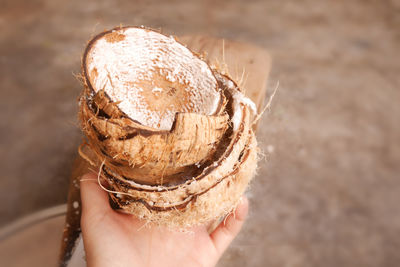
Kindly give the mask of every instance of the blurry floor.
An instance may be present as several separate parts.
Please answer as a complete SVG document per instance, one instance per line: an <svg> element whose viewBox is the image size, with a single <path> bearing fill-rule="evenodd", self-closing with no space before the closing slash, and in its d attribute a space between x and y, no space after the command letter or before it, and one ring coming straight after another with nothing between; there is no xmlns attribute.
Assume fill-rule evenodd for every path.
<svg viewBox="0 0 400 267"><path fill-rule="evenodd" d="M10 236L0 243L0 252L1 266L14 267L24 267L57 266L59 251L59 246L62 236L62 232L65 216L58 216L40 222L24 229L11 236Z"/></svg>
<svg viewBox="0 0 400 267"><path fill-rule="evenodd" d="M400 179L400 124L398 119L400 94L400 2L395 0L369 1L237 1L117 1L3 0L0 12L0 89L2 93L0 119L1 161L0 200L0 226L21 216L37 210L65 202L68 176L81 136L76 121L77 99L81 86L73 75L79 73L80 56L87 40L96 32L118 25L145 25L178 35L200 33L255 43L269 50L273 56L272 75L269 86L271 90L279 79L280 87L271 110L260 123L259 142L265 156L260 163L259 173L250 191L251 213L243 231L221 261L221 266L400 266L400 261Z"/></svg>

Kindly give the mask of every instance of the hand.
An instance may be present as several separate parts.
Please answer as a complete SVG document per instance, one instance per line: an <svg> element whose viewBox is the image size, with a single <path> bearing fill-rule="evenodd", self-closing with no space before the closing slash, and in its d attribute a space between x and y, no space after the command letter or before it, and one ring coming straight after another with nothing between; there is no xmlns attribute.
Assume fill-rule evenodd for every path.
<svg viewBox="0 0 400 267"><path fill-rule="evenodd" d="M214 266L240 230L246 217L248 209L248 201L245 197L237 207L235 213L230 215L209 235L205 226L193 227L186 233L169 230L165 228L153 226L149 227L144 226L145 222L132 215L124 214L114 210L110 207L107 194L97 183L97 177L93 173L82 176L81 187L82 211L81 226L88 267L119 266L124 267L133 266Z"/></svg>

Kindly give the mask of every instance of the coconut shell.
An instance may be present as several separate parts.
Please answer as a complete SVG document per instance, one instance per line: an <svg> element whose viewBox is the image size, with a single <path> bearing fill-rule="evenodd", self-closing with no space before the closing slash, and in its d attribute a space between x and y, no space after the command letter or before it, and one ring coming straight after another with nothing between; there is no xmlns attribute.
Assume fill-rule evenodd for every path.
<svg viewBox="0 0 400 267"><path fill-rule="evenodd" d="M144 202L142 198L138 197L127 196L123 194L110 194L111 198L127 213L134 214L140 218L150 221L156 224L176 228L183 228L206 223L226 215L235 207L243 194L255 173L257 162L257 151L255 138L252 138L250 143L246 150L243 151L243 156L232 171L228 175L219 177L214 184L208 187L204 190L198 191L179 202L171 203L165 200L155 204Z"/></svg>
<svg viewBox="0 0 400 267"><path fill-rule="evenodd" d="M162 130L144 125L134 117L130 117L121 108L119 104L103 90L95 90L91 84L93 80L88 76L87 61L88 52L95 41L115 33L122 34L129 26L102 33L89 42L83 60L82 68L85 79L85 87L80 98L80 119L82 128L88 139L87 145L81 148L80 154L95 167L100 167L100 177L107 185L107 190L115 203L124 211L156 224L174 227L186 227L204 223L224 215L236 205L255 172L257 161L257 143L251 126L253 115L249 105L236 84L229 76L220 74L218 70L212 70L209 74L211 80L215 79L219 97L219 102L213 114L207 114L188 112L175 113L171 130ZM176 90L189 90L174 83Z"/></svg>
<svg viewBox="0 0 400 267"><path fill-rule="evenodd" d="M166 176L177 173L182 172L183 168L187 166L200 163L210 158L215 151L216 145L222 137L227 129L229 117L227 114L216 116L207 116L199 114L189 113L180 113L176 114L175 122L171 131L149 131L142 128L130 126L122 126L118 123L96 116L84 102L81 106L81 119L83 122L83 128L90 142L99 156L108 159L108 163L115 167L113 169L122 175L130 177L142 182L150 183L155 179L159 179L161 172ZM142 169L139 173L137 169ZM169 182L167 179L163 182Z"/></svg>

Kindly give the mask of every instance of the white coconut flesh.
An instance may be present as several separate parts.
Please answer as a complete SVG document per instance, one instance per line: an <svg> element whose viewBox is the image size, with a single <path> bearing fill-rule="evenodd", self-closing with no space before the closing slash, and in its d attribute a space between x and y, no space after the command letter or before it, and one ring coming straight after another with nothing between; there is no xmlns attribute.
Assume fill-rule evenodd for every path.
<svg viewBox="0 0 400 267"><path fill-rule="evenodd" d="M90 86L96 93L102 90L107 94L111 101L117 103L120 110L130 118L146 126L161 130L170 130L177 112L211 115L215 114L219 106L221 97L215 77L207 64L178 42L172 37L168 37L150 30L139 28L120 28L107 33L95 40L89 48L85 57L86 73Z"/></svg>

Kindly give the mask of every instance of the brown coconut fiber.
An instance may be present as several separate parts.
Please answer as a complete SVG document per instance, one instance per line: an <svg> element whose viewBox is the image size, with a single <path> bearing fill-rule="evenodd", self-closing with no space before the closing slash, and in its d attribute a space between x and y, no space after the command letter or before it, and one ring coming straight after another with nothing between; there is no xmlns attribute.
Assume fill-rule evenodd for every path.
<svg viewBox="0 0 400 267"><path fill-rule="evenodd" d="M114 202L121 210L153 223L176 228L184 228L209 222L228 214L236 205L255 173L257 161L257 143L252 128L255 112L253 104L230 77L209 66L201 57L188 49L174 38L149 29L132 27L119 27L97 35L88 44L82 60L84 87L79 101L80 107L79 116L82 129L87 138L87 143L80 147L80 155L99 171L99 180Z"/></svg>

